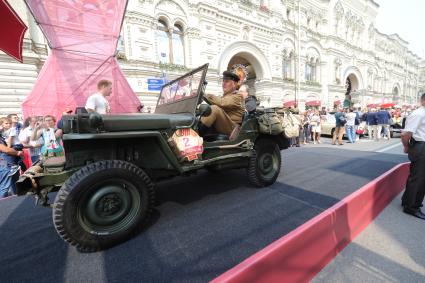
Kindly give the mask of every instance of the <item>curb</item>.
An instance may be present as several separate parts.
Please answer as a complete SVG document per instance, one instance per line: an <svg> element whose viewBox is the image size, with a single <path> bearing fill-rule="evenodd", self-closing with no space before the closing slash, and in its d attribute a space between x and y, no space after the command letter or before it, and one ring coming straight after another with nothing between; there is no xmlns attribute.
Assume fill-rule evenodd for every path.
<svg viewBox="0 0 425 283"><path fill-rule="evenodd" d="M377 217L382 210L404 189L409 170L409 162L398 165L359 189L336 204L258 252L210 282L214 283L233 282L237 283L242 282L308 282L322 269Z"/></svg>

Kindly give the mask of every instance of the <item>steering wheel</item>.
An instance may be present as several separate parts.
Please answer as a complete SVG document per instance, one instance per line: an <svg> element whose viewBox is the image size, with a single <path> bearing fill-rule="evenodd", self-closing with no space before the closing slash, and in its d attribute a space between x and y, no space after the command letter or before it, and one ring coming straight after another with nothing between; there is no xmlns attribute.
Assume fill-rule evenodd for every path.
<svg viewBox="0 0 425 283"><path fill-rule="evenodd" d="M209 105L211 105L211 102L207 100L204 96L202 96L202 100L208 104Z"/></svg>
<svg viewBox="0 0 425 283"><path fill-rule="evenodd" d="M204 101L208 104L211 105L211 103L204 97L205 93L205 89L208 83L209 82L205 81L202 84L201 90L200 91L200 95L202 95L202 100ZM200 102L197 104L201 104L202 101L198 101Z"/></svg>

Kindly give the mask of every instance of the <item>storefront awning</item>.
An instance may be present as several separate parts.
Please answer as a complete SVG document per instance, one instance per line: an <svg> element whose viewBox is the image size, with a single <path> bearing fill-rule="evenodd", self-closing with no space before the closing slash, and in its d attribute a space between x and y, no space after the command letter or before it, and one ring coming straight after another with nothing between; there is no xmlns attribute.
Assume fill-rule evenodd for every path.
<svg viewBox="0 0 425 283"><path fill-rule="evenodd" d="M374 108L379 106L379 104L377 103L371 103L367 104L367 107L370 108Z"/></svg>
<svg viewBox="0 0 425 283"><path fill-rule="evenodd" d="M286 107L292 107L296 105L296 101L294 100L288 100L290 101L283 102L283 106Z"/></svg>
<svg viewBox="0 0 425 283"><path fill-rule="evenodd" d="M296 105L295 95L294 97L294 95L289 93L289 94L284 95L283 100L283 107L292 107Z"/></svg>
<svg viewBox="0 0 425 283"><path fill-rule="evenodd" d="M390 108L396 105L394 104L396 103L383 103L379 106L382 108Z"/></svg>
<svg viewBox="0 0 425 283"><path fill-rule="evenodd" d="M319 106L321 105L321 101L319 100L308 100L310 101L306 101L305 105L308 106Z"/></svg>

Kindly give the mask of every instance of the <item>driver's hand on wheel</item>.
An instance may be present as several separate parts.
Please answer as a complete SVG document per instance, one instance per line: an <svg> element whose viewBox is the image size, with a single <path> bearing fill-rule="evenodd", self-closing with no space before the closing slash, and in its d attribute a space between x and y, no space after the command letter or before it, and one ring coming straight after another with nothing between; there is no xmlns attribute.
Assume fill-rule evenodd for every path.
<svg viewBox="0 0 425 283"><path fill-rule="evenodd" d="M210 103L209 98L211 95L212 94L204 94L203 97L203 99L206 103L211 105L211 101Z"/></svg>

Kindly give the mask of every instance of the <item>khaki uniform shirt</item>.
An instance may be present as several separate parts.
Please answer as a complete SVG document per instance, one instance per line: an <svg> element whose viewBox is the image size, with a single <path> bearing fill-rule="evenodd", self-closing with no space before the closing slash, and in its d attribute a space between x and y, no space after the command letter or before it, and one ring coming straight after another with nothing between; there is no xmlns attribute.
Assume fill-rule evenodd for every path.
<svg viewBox="0 0 425 283"><path fill-rule="evenodd" d="M225 95L222 97L210 94L205 94L204 97L213 105L215 105L223 109L232 121L240 125L242 122L245 109L245 105L243 96L236 91L232 93Z"/></svg>

